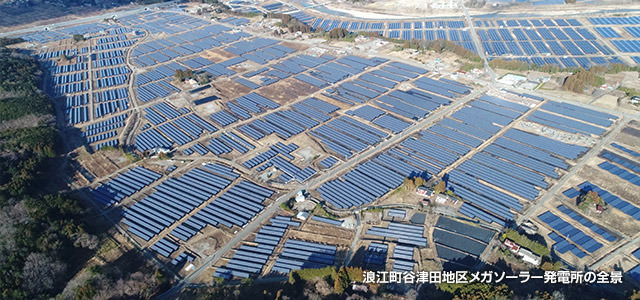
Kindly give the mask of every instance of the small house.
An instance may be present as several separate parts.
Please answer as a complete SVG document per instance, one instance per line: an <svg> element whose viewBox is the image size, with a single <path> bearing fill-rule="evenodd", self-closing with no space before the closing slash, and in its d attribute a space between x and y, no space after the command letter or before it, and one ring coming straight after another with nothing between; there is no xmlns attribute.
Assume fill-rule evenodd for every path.
<svg viewBox="0 0 640 300"><path fill-rule="evenodd" d="M303 211L302 211L298 213L296 217L297 218L301 220L306 220L309 216L309 212Z"/></svg>
<svg viewBox="0 0 640 300"><path fill-rule="evenodd" d="M416 193L419 195L425 197L431 197L434 193L432 190L424 186L419 186L418 188L417 186Z"/></svg>

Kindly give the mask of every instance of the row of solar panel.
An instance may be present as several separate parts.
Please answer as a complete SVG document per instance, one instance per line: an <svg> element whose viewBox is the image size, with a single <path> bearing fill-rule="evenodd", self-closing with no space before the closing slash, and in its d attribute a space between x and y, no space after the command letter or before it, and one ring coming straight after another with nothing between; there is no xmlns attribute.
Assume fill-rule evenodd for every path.
<svg viewBox="0 0 640 300"><path fill-rule="evenodd" d="M89 83L85 81L83 82L79 82L62 85L56 86L52 88L54 94L59 95L66 95L81 92L85 92L89 90Z"/></svg>
<svg viewBox="0 0 640 300"><path fill-rule="evenodd" d="M89 94L84 93L86 94L82 94L70 96L67 97L65 103L65 108L70 108L84 105L88 104L88 102Z"/></svg>
<svg viewBox="0 0 640 300"><path fill-rule="evenodd" d="M105 44L96 45L92 48L96 51L101 51L112 50L120 48L125 48L130 47L137 42L137 38L133 40L129 40L121 41Z"/></svg>
<svg viewBox="0 0 640 300"><path fill-rule="evenodd" d="M569 208L563 205L557 207L559 211L560 211L572 218L574 220L586 227L606 240L613 243L616 239L616 237L612 235L602 228L591 222L585 218Z"/></svg>
<svg viewBox="0 0 640 300"><path fill-rule="evenodd" d="M477 30L479 36L481 41L512 41L516 40L521 41L526 41L530 40L535 41L539 41L543 40L550 41L557 41L555 40L566 41L571 40L575 41L588 40L592 41L597 39L587 28L578 28L574 30L573 28L558 28L518 29L520 28L512 29L499 28L501 29L491 29L485 30L481 29Z"/></svg>
<svg viewBox="0 0 640 300"><path fill-rule="evenodd" d="M315 30L319 28L328 31L337 28L343 28L354 32L361 31L392 29L398 29L402 28L406 29L417 28L415 29L424 28L462 28L466 27L466 22L459 20L452 20L409 22L400 23L394 22L389 23L377 22L356 22L324 19L318 18L312 22L308 19L301 21L309 25ZM292 15L292 16L296 17L298 16Z"/></svg>
<svg viewBox="0 0 640 300"><path fill-rule="evenodd" d="M115 36L108 36L100 38L99 37L96 41L95 40L96 44L102 44L114 42L119 41L123 41L127 40L127 36L121 33L126 33L131 31L131 29L127 28L123 28L121 27L116 30L112 29L111 31L110 29L110 34Z"/></svg>
<svg viewBox="0 0 640 300"><path fill-rule="evenodd" d="M590 191L595 191L602 198L604 202L637 220L640 220L640 208L627 201L626 201L615 195L593 184L588 181L586 181L578 185L578 190L572 188L564 192L565 195L570 198L574 198L583 193Z"/></svg>
<svg viewBox="0 0 640 300"><path fill-rule="evenodd" d="M70 72L74 72L88 69L88 67L87 63L76 63L74 64L65 65L59 66L55 66L55 68L51 69L51 73L55 75L58 74L66 73Z"/></svg>
<svg viewBox="0 0 640 300"><path fill-rule="evenodd" d="M86 80L89 78L88 72L84 71L86 72L73 73L65 75L57 76L56 75L53 79L53 84L55 85L64 84L81 81Z"/></svg>
<svg viewBox="0 0 640 300"><path fill-rule="evenodd" d="M210 144L206 147L214 154L219 155L226 153L230 153L231 151L236 150L241 153L247 153L250 149L254 149L256 147L232 132L222 134L218 137L210 140Z"/></svg>
<svg viewBox="0 0 640 300"><path fill-rule="evenodd" d="M130 196L134 193L140 190L146 186L159 179L161 175L142 167L136 167L121 174L107 182L100 185L94 189L91 190L91 194L94 200L105 207L108 207L119 202L123 199Z"/></svg>
<svg viewBox="0 0 640 300"><path fill-rule="evenodd" d="M405 224L394 222L390 222L387 227L387 228L375 226L367 230L366 233L368 235L379 236L385 238L390 238L397 239L398 244L410 245L420 247L426 247L427 243L427 240L424 236L424 229L422 226Z"/></svg>
<svg viewBox="0 0 640 300"><path fill-rule="evenodd" d="M354 170L344 175L342 180L333 180L322 185L319 189L323 198L336 207L345 208L361 205L372 201L400 185L405 177L418 176L428 176L424 170L428 170L431 174L437 174L443 164L437 161L445 160L449 164L456 160L457 156L427 142L412 138L404 141L398 149L393 149L371 161L360 165ZM364 182L370 182L375 181L375 185L364 184ZM337 149L341 146L334 143L332 147ZM350 155L347 148L345 154ZM411 150L398 151L406 148Z"/></svg>
<svg viewBox="0 0 640 300"><path fill-rule="evenodd" d="M94 148L97 150L99 150L103 147L115 147L119 145L119 141L118 139L114 139L112 140L111 140L95 144Z"/></svg>
<svg viewBox="0 0 640 300"><path fill-rule="evenodd" d="M105 115L124 111L129 108L129 98L126 98L113 101L96 103L94 106L94 113L93 118L99 118Z"/></svg>
<svg viewBox="0 0 640 300"><path fill-rule="evenodd" d="M168 84L168 80L160 81L141 86L136 88L136 92L139 100L143 102L147 102L159 98L164 98L168 96L172 93L179 92L180 90L174 86L169 83Z"/></svg>
<svg viewBox="0 0 640 300"><path fill-rule="evenodd" d="M630 149L626 147L616 143L612 143L611 146L629 154L635 157L640 157L640 153L636 151Z"/></svg>
<svg viewBox="0 0 640 300"><path fill-rule="evenodd" d="M574 19L533 19L527 20L528 19L509 20L497 20L493 19L491 20L477 20L473 23L478 27L529 27L533 26L537 27L546 26L583 26L578 20Z"/></svg>
<svg viewBox="0 0 640 300"><path fill-rule="evenodd" d="M617 57L606 58L602 57L561 57L557 58L551 57L521 57L513 59L507 58L501 58L507 60L516 60L524 62L528 64L535 64L539 66L543 66L547 65L552 66L556 66L559 68L577 68L581 67L588 70L592 66L600 65L619 64L624 64L624 62ZM490 60L494 59L493 56Z"/></svg>
<svg viewBox="0 0 640 300"><path fill-rule="evenodd" d="M309 268L320 268L333 265L335 261L337 249L335 245L322 244L314 242L309 242L291 239L289 239L284 243L284 248L276 260L276 261L271 270L273 272L287 274L293 270Z"/></svg>
<svg viewBox="0 0 640 300"><path fill-rule="evenodd" d="M128 98L128 93L127 88L117 88L119 89L115 89L105 90L100 92L96 92L93 94L93 98L94 102L102 102L120 99Z"/></svg>
<svg viewBox="0 0 640 300"><path fill-rule="evenodd" d="M386 244L371 242L367 248L367 251L365 252L364 263L368 264L372 264L380 266L383 266L387 257L388 245Z"/></svg>
<svg viewBox="0 0 640 300"><path fill-rule="evenodd" d="M213 276L228 279L235 277L247 278L253 274L260 274L269 257L273 252L275 248L279 243L288 226L299 226L299 222L293 222L290 217L276 216L270 220L271 225L264 225L256 235L254 239L255 246L243 245L238 248L227 264L216 269Z"/></svg>
<svg viewBox="0 0 640 300"><path fill-rule="evenodd" d="M640 52L640 41L638 40L612 40L611 42L616 48L622 52L627 53L636 53Z"/></svg>
<svg viewBox="0 0 640 300"><path fill-rule="evenodd" d="M77 124L90 121L89 120L89 118L88 107L84 106L86 107L77 107L67 108L65 111L66 118L68 119L69 124Z"/></svg>
<svg viewBox="0 0 640 300"><path fill-rule="evenodd" d="M218 130L216 128L195 114L188 114L177 119L172 122L164 124L158 127L170 140L166 138L155 129L146 130L136 136L134 147L140 151L144 151L156 148L169 148L174 144L171 140L182 145L200 136L203 129L212 133Z"/></svg>
<svg viewBox="0 0 640 300"><path fill-rule="evenodd" d="M115 57L117 58L111 58L100 60L94 60L93 63L93 67L97 69L98 68L100 68L124 64L125 62L124 58L120 57Z"/></svg>
<svg viewBox="0 0 640 300"><path fill-rule="evenodd" d="M640 176L634 173L628 171L614 164L613 164L606 161L598 165L601 168L607 171L612 174L617 176L624 180L625 180L635 185L636 185L640 186Z"/></svg>
<svg viewBox="0 0 640 300"><path fill-rule="evenodd" d="M130 73L130 70L125 66L119 66L121 67L116 67L112 68L102 69L94 72L94 78L99 78L113 76Z"/></svg>
<svg viewBox="0 0 640 300"><path fill-rule="evenodd" d="M114 58L121 57L125 56L125 52L122 50L115 50L111 51L95 53L94 53L90 55L90 59L93 61L101 60L110 58Z"/></svg>
<svg viewBox="0 0 640 300"><path fill-rule="evenodd" d="M243 163L244 166L248 168L253 168L269 160L279 154L279 153L286 157L290 160L293 160L293 156L290 155L290 153L298 148L297 144L292 143L285 145L280 142L276 142L278 144L270 146L269 150L259 154L255 156Z"/></svg>
<svg viewBox="0 0 640 300"><path fill-rule="evenodd" d="M146 240L172 224L222 190L231 184L238 176L231 168L216 164L205 164L202 169L193 169L178 178L170 178L157 187L155 192L135 204L125 211L125 223L130 226L129 230ZM231 223L242 226L253 216L263 208L260 203L273 194L270 190L261 187L247 181L240 181L198 212L195 216L206 216L205 221L214 226L220 223L232 227Z"/></svg>
<svg viewBox="0 0 640 300"><path fill-rule="evenodd" d="M335 157L331 156L329 156L327 157L321 161L319 163L320 166L326 169L328 169L334 166L338 161Z"/></svg>
<svg viewBox="0 0 640 300"><path fill-rule="evenodd" d="M594 239L564 220L549 211L548 211L537 217L543 222L546 223L553 229L557 232L566 237L572 241L583 249L590 253L594 252L601 248L603 245Z"/></svg>
<svg viewBox="0 0 640 300"><path fill-rule="evenodd" d="M562 41L559 43L552 41L543 42L539 41L534 41L533 43L534 49L529 42L491 42L483 41L482 45L486 54L492 56L501 56L509 54L516 56L529 56L539 54L552 55L563 56L569 54L574 56L593 55L603 54L607 55L614 54L611 50L595 41L576 41L575 43L571 41Z"/></svg>

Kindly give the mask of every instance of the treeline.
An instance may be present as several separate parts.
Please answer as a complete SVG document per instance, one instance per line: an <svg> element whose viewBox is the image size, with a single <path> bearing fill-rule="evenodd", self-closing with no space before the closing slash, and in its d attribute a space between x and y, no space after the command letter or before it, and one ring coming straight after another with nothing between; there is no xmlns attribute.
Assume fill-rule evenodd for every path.
<svg viewBox="0 0 640 300"><path fill-rule="evenodd" d="M492 68L509 70L518 71L525 71L530 70L543 72L548 73L556 73L562 71L576 71L580 68L563 69L556 65L544 65L530 64L526 62L518 60L507 60L499 58L495 58L489 62L489 66Z"/></svg>
<svg viewBox="0 0 640 300"><path fill-rule="evenodd" d="M461 46L454 42L446 40L435 40L433 41L424 41L425 45L425 49L434 51L439 53L446 52L452 52L456 54L461 57L471 61L478 62L482 60L477 54L470 50Z"/></svg>
<svg viewBox="0 0 640 300"><path fill-rule="evenodd" d="M0 47L4 47L10 45L20 43L25 41L21 38L0 38Z"/></svg>
<svg viewBox="0 0 640 300"><path fill-rule="evenodd" d="M568 72L575 73L584 69L579 67L567 68L562 68L558 65L553 64L537 65L518 60L508 60L499 58L495 58L489 62L490 67L500 69L519 71L526 71L530 70L548 73ZM634 66L630 66L623 64L609 64L607 65L597 65L588 68L598 74L614 74L627 71L633 71L640 72L640 67Z"/></svg>
<svg viewBox="0 0 640 300"><path fill-rule="evenodd" d="M593 68L589 70L581 70L565 78L562 88L565 90L572 91L578 93L582 93L586 87L590 86L593 87L601 86L605 81L603 77L599 76Z"/></svg>
<svg viewBox="0 0 640 300"><path fill-rule="evenodd" d="M328 37L330 39L338 39L336 40L348 39L353 40L359 34L355 33L351 33L345 29L343 28L335 28L330 31L329 30Z"/></svg>
<svg viewBox="0 0 640 300"><path fill-rule="evenodd" d="M472 51L468 49L461 46L454 42L440 39L431 41L423 40L410 40L388 39L397 43L402 43L401 49L407 49L426 50L433 51L438 53L449 52L454 53L462 58L475 62L480 62L482 58Z"/></svg>
<svg viewBox="0 0 640 300"><path fill-rule="evenodd" d="M97 240L81 221L86 213L77 201L57 191L54 181L59 179L57 165L58 133L52 125L44 123L34 124L20 123L23 116L50 114L52 110L49 100L38 88L41 73L35 60L14 50L0 47L0 122L10 121L13 126L5 125L0 133L0 212L0 299L37 299L54 297L64 285L75 265L74 259L83 251L89 251L97 246Z"/></svg>
<svg viewBox="0 0 640 300"><path fill-rule="evenodd" d="M308 25L303 23L287 14L280 14L280 17L282 26L287 28L289 32L297 32L299 31L303 33L308 33L312 32L312 28Z"/></svg>

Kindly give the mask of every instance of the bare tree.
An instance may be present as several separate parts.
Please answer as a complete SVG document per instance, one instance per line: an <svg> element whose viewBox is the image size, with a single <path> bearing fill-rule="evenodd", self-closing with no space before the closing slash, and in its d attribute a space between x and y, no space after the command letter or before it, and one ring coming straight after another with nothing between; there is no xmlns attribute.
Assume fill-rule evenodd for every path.
<svg viewBox="0 0 640 300"><path fill-rule="evenodd" d="M83 233L79 235L74 244L77 246L81 246L81 247L90 249L91 250L95 249L98 245L99 244L99 240L97 236L86 233Z"/></svg>
<svg viewBox="0 0 640 300"><path fill-rule="evenodd" d="M61 276L67 267L61 262L55 260L46 254L42 253L31 253L27 258L23 270L23 287L31 293L36 294L49 289L53 288L55 284L59 281Z"/></svg>

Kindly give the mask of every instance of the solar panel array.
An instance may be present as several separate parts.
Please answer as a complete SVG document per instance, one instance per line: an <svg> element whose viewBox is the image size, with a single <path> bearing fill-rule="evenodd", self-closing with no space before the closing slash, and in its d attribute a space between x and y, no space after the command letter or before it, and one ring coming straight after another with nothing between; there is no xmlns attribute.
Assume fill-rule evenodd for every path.
<svg viewBox="0 0 640 300"><path fill-rule="evenodd" d="M482 48L477 50L472 40L469 27L464 20L453 20L398 22L373 21L365 22L332 20L314 17L301 12L289 14L316 30L322 29L328 31L334 28L343 28L351 32L369 31L377 33L388 38L410 40L448 40L474 52L482 51L488 54L490 60L496 57L504 57L508 60L515 59L536 65L556 65L560 67L573 68L581 67L588 68L594 65L605 65L613 63L623 63L608 46L598 41L596 36L576 19L525 19L513 20L487 19L474 21L476 31L481 40ZM615 47L624 52L639 52L636 40L612 40ZM594 29L604 37L611 38L620 38L619 34L609 27L599 26ZM597 25L609 25L634 24L633 22L610 23L602 22ZM558 0L546 0L533 3L544 3ZM636 32L624 27L632 35Z"/></svg>
<svg viewBox="0 0 640 300"><path fill-rule="evenodd" d="M412 246L399 245L395 245L393 252L392 258L394 261L392 268L393 271L402 272L413 272L415 266L414 257L414 247Z"/></svg>
<svg viewBox="0 0 640 300"><path fill-rule="evenodd" d="M253 274L260 274L269 258L273 254L274 250L279 243L283 236L289 226L299 226L298 222L291 221L291 217L276 216L270 220L270 224L261 227L254 240L255 245L242 245L236 250L234 254L224 266L218 267L214 273L214 277L221 277L227 279L234 277L248 278Z"/></svg>
<svg viewBox="0 0 640 300"><path fill-rule="evenodd" d="M586 151L586 148L567 144L544 137L514 129L509 129L503 136L487 147L480 153L473 156L471 160L466 161L449 174L450 186L454 192L473 204L461 208L460 212L470 217L478 217L488 222L502 223L491 215L495 215L503 220L509 220L514 217L510 210L520 211L523 207L519 200L478 181L478 179L506 190L525 199L532 200L538 196L539 190L548 188L546 177L557 178L556 168L566 169L568 165L561 159L553 155L564 156L564 159L574 159L580 154ZM473 210L473 206L484 211Z"/></svg>
<svg viewBox="0 0 640 300"><path fill-rule="evenodd" d="M633 156L634 157L640 157L640 153L630 149L622 145L616 143L612 143L611 146L629 154Z"/></svg>
<svg viewBox="0 0 640 300"><path fill-rule="evenodd" d="M598 225L594 224L585 218L569 208L563 205L557 207L559 211L560 211L567 215L574 220L578 222L584 226L588 228L593 232L599 235L606 240L613 243L616 239L616 237L612 235Z"/></svg>
<svg viewBox="0 0 640 300"><path fill-rule="evenodd" d="M314 242L303 241L294 239L289 239L285 242L283 250L278 256L271 270L273 272L287 274L292 270L312 268L321 268L334 265L337 248L335 245L325 244Z"/></svg>
<svg viewBox="0 0 640 300"><path fill-rule="evenodd" d="M134 147L140 151L150 150L156 148L169 148L175 144L183 145L192 141L202 136L205 131L212 133L217 131L217 128L194 113L190 113L188 110L182 109L178 110L166 102L161 102L150 107L144 108L144 118L155 126L144 127L142 132L136 136L134 143Z"/></svg>
<svg viewBox="0 0 640 300"><path fill-rule="evenodd" d="M387 238L396 239L397 244L410 245L421 247L427 247L427 240L424 236L424 226L412 225L394 222L390 222L386 228L382 227L374 226L366 231L367 235L377 236Z"/></svg>
<svg viewBox="0 0 640 300"><path fill-rule="evenodd" d="M171 263L173 266L177 266L185 262L192 262L195 258L193 255L187 252L183 252L171 261Z"/></svg>
<svg viewBox="0 0 640 300"><path fill-rule="evenodd" d="M108 207L118 203L125 198L128 197L157 180L161 177L161 175L142 167L136 167L121 174L107 182L91 190L91 195L95 201L104 207Z"/></svg>
<svg viewBox="0 0 640 300"><path fill-rule="evenodd" d="M450 152L451 146L458 151L466 153L470 149L445 138L428 132L420 132L421 138L411 137L390 150L365 163L360 164L353 170L345 174L341 178L325 182L318 190L326 201L339 208L356 207L373 201L402 184L404 178L418 176L428 179L431 175L438 174L444 167L456 161L460 156ZM385 136L387 134L372 127L356 121L355 119L344 116L335 121L343 120L336 127L346 132L352 124L367 131L354 131L352 137L328 126L324 125L313 131L312 135L319 138L328 149L337 153L340 157L349 158L355 153L362 151ZM420 87L437 93L455 97L469 92L468 88L458 83L439 80L423 81ZM440 148L439 143L447 144L444 148Z"/></svg>
<svg viewBox="0 0 640 300"><path fill-rule="evenodd" d="M123 223L127 225L130 232L147 241L179 220L184 216L205 202L231 184L232 180L209 172L204 168L197 168L191 170L179 177L169 178L159 185L155 187L155 191L137 202L123 212L124 216Z"/></svg>
<svg viewBox="0 0 640 300"><path fill-rule="evenodd" d="M597 165L602 169L614 175L635 185L640 186L640 176L637 174L620 167L616 164L613 164L607 161Z"/></svg>
<svg viewBox="0 0 640 300"><path fill-rule="evenodd" d="M591 191L596 191L606 204L607 203L611 207L613 207L628 215L637 220L640 220L640 208L630 202L623 199L593 184L588 181L586 181L577 186L579 190L572 189L576 192L573 193L574 197L586 192Z"/></svg>
<svg viewBox="0 0 640 300"><path fill-rule="evenodd" d="M458 269L462 266L467 268L472 267L478 262L479 257L495 234L495 232L482 228L463 223L446 217L439 217L433 232L433 240L434 240L438 257L446 263L442 265L446 268Z"/></svg>
<svg viewBox="0 0 640 300"><path fill-rule="evenodd" d="M343 223L343 221L333 219L315 215L310 218L310 219L314 221L340 227Z"/></svg>
<svg viewBox="0 0 640 300"><path fill-rule="evenodd" d="M334 166L338 161L335 157L331 156L326 157L326 158L319 162L319 165L323 167L324 168L328 169Z"/></svg>
<svg viewBox="0 0 640 300"><path fill-rule="evenodd" d="M87 126L82 134L86 138L87 143L92 144L106 140L110 139L117 136L118 128L124 127L128 115L127 113L115 116L103 121L98 122ZM99 144L95 144L95 148L98 149L103 145L109 145L104 142ZM117 146L117 139L112 140L107 143L116 143L110 146Z"/></svg>
<svg viewBox="0 0 640 300"><path fill-rule="evenodd" d="M373 265L379 268L384 266L386 260L388 248L388 244L379 243L375 242L371 242L367 248L364 258L364 263L369 265Z"/></svg>
<svg viewBox="0 0 640 300"><path fill-rule="evenodd" d="M398 218L403 219L406 217L406 210L400 209L388 209L387 211L387 215L390 217Z"/></svg>
<svg viewBox="0 0 640 300"><path fill-rule="evenodd" d="M565 253L566 251L570 251L580 258L584 257L586 254L581 250L583 249L591 254L604 246L599 242L556 215L549 211L548 211L538 216L541 221L549 225L554 231L553 233L559 233L560 237L548 235L554 240L561 238L566 238L554 245L554 249L560 253ZM581 248L577 248L572 244L566 241L571 241Z"/></svg>

